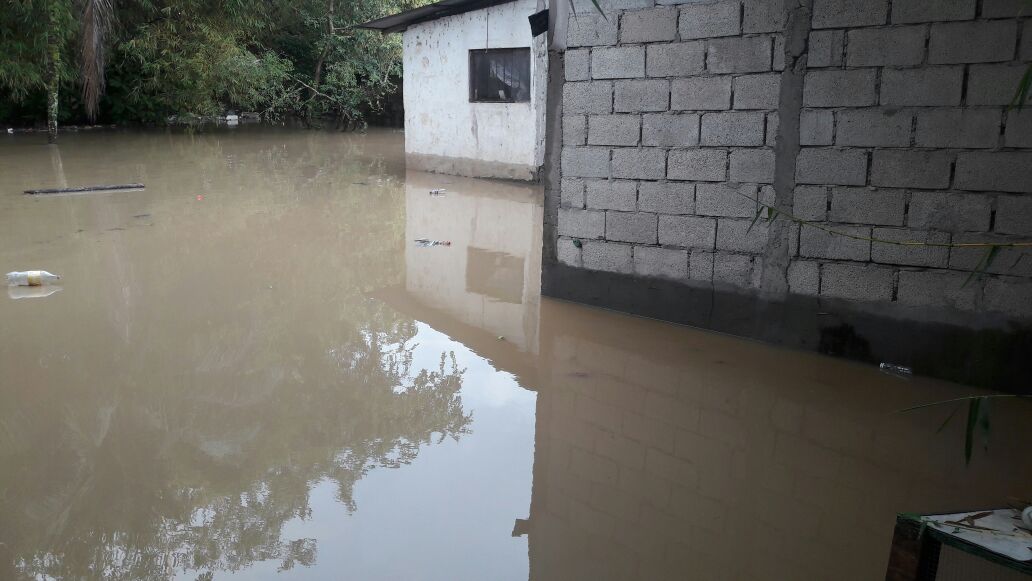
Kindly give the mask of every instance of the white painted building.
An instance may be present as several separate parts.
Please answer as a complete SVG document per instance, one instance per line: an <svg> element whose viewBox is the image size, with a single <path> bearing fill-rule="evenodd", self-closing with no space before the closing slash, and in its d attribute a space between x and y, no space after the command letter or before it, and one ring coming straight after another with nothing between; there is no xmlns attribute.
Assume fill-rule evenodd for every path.
<svg viewBox="0 0 1032 581"><path fill-rule="evenodd" d="M446 0L367 23L361 27L403 34L404 95L406 156L409 168L468 176L536 180L544 157L544 125L547 55L544 34L533 38L528 17L539 11L538 0Z"/></svg>

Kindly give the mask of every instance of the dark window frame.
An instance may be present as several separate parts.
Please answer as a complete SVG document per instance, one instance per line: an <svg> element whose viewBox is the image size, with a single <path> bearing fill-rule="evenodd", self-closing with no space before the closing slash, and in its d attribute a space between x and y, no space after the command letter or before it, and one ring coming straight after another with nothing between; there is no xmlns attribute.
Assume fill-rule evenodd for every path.
<svg viewBox="0 0 1032 581"><path fill-rule="evenodd" d="M511 48L470 49L468 59L468 95L470 103L529 103L531 99L532 80L531 75L531 55L529 47L513 47ZM506 56L525 59L521 62L517 61L512 63L514 75L508 78L517 78L521 74L525 74L526 90L524 94L525 98L517 98L522 95L514 95L509 98L493 98L486 96L488 80L479 78L476 73L476 55ZM514 70L524 66L526 70ZM480 95L480 90L485 91L484 95Z"/></svg>

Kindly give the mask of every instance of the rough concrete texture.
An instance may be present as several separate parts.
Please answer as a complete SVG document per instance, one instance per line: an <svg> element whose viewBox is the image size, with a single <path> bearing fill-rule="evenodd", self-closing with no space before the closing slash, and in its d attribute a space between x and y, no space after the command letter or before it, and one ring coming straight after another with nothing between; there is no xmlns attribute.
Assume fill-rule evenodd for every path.
<svg viewBox="0 0 1032 581"><path fill-rule="evenodd" d="M975 284L962 284L985 256L985 247L957 248L954 243L1012 243L1032 240L1032 113L1007 108L1032 56L1032 16L1014 0L716 0L629 0L606 5L608 20L581 12L570 26L566 88L558 111L564 135L554 137L562 150L558 191L545 194L560 198L559 234L586 239L583 252L559 252L574 267L701 283L721 283L769 297L789 294L898 306L918 319L928 310L982 312L1007 320L1032 320L1032 249L1003 247ZM758 200L808 223L800 225L779 217L771 222Z"/></svg>

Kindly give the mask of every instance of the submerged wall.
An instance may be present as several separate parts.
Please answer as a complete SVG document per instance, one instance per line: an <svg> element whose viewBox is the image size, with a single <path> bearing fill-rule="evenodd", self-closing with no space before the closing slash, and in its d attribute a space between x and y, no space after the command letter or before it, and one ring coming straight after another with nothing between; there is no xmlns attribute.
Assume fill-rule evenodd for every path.
<svg viewBox="0 0 1032 581"><path fill-rule="evenodd" d="M894 360L933 374L989 385L1021 383L1020 359L1032 343L1032 248L1000 248L984 275L969 278L988 251L951 244L1032 241L1032 112L1007 109L1032 53L1032 29L1017 0L895 0L804 0L790 9L778 0L756 0L656 5L650 0L616 0L605 3L606 19L585 8L570 17L565 54L552 55L554 88L548 115L557 130L549 134L544 288L547 294L870 360ZM782 219L752 223L758 209L756 199L817 226ZM920 241L939 246L898 245L880 241Z"/></svg>
<svg viewBox="0 0 1032 581"><path fill-rule="evenodd" d="M488 8L418 24L405 31L403 35L406 145L409 168L470 176L535 180L542 163L545 77L546 67L544 36L532 38L527 17L537 11L535 0L519 0ZM475 49L531 47L531 101L519 103L469 103L469 51Z"/></svg>

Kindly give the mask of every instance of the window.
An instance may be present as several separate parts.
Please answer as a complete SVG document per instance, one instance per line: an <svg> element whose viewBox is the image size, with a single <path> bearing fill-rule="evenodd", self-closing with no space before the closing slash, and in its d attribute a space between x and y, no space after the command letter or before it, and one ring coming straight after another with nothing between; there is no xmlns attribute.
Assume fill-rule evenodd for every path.
<svg viewBox="0 0 1032 581"><path fill-rule="evenodd" d="M470 102L490 102L501 103L526 102L530 100L530 48L510 48L508 49L493 49L471 50L469 59L470 83L469 93Z"/></svg>

